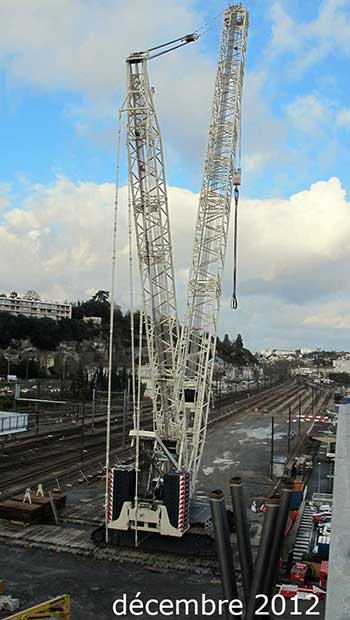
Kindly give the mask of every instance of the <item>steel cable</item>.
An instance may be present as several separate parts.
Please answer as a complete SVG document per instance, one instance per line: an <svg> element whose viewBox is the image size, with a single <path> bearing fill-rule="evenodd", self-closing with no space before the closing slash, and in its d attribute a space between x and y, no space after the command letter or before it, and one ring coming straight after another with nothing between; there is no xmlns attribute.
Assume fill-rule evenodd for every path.
<svg viewBox="0 0 350 620"><path fill-rule="evenodd" d="M239 194L239 190L237 185L235 186L234 195L235 208L234 211L234 220L233 243L233 269L232 286L231 309L238 309L237 290L237 251L238 221L238 214Z"/></svg>

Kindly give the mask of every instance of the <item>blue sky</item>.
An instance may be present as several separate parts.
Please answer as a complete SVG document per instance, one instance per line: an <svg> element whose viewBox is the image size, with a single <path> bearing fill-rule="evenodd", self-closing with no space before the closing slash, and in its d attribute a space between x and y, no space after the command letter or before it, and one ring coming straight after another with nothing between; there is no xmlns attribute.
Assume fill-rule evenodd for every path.
<svg viewBox="0 0 350 620"><path fill-rule="evenodd" d="M295 21L295 39L303 25L314 23L327 2L306 2L295 1L279 3L246 2L250 12L250 25L247 61L247 74L260 77L263 81L256 95L262 97L270 116L272 140L276 142L276 151L266 165L256 167L248 174L245 194L250 197L287 196L317 180L336 175L348 186L350 159L349 140L350 118L344 126L334 122L334 115L347 108L350 89L350 81L348 67L349 57L348 52L332 50L306 68L301 68L302 52L291 50L289 46L273 45L271 39L281 17L275 7ZM0 84L2 104L0 122L0 129L6 151L1 172L3 182L17 182L18 176L24 176L32 183L52 183L57 174L63 174L76 181L113 181L115 164L114 134L115 126L115 113L120 103L124 85L117 81L108 85L108 92L102 107L110 103L110 110L91 112L100 96L77 85L66 89L64 75L36 85L29 72L19 78L11 68L14 50L8 49L4 55ZM164 129L169 184L179 184L198 191L205 140L205 127L197 137L201 147L196 158L186 162L186 167L180 164L187 154L177 144L175 153ZM217 25L195 44L214 66L221 20L210 17L222 12L225 2L208 2L203 12L203 2L191 3L193 25L200 25L208 19L208 24ZM253 152L261 122L261 117L254 118L254 109L248 109L249 114L243 117L243 158ZM303 110L301 100L307 96L320 105L319 116L308 130L298 116ZM322 36L304 34L304 44L298 43L301 49L317 46ZM193 51L188 48L179 53L184 63L192 61ZM349 23L349 12L345 2L329 3L340 6L338 12L344 14ZM142 47L155 42L145 33L140 43ZM176 34L183 32L180 22L167 30ZM110 59L121 70L124 58ZM203 99L209 103L211 83ZM324 32L323 37L334 37L334 32ZM44 4L28 0L27 5ZM291 175L291 167L300 167ZM166 126L171 123L171 118L166 118ZM26 54L25 48L16 54ZM289 108L294 105L294 116ZM322 114L323 107L330 113ZM186 114L182 120L186 127Z"/></svg>
<svg viewBox="0 0 350 620"><path fill-rule="evenodd" d="M149 1L95 0L2 0L0 7L0 131L2 150L0 177L0 252L15 252L25 243L31 257L29 273L9 276L4 255L0 272L3 288L36 288L45 295L73 298L82 297L101 284L108 288L109 266L91 258L98 251L93 239L82 238L81 195L86 192L88 201L100 201L104 191L112 193L115 173L117 110L125 94L124 59L128 52L146 47L199 28L206 20L212 29L197 42L173 54L151 62L150 70L163 136L169 185L194 194L199 191L221 22L221 14L227 3L220 1L162 0ZM288 217L294 221L293 195L300 195L310 219L303 220L305 243L315 234L324 204L314 205L314 194L323 202L317 185L334 177L340 182L325 186L324 195L340 209L336 221L329 210L329 235L321 238L319 248L308 254L298 273L307 273L311 260L317 280L317 268L324 274L324 257L343 251L334 279L350 254L344 231L349 225L348 203L350 159L350 73L349 69L350 11L348 0L300 0L268 1L252 0L245 3L250 12L250 22L243 109L242 161L243 173L242 200L267 214L268 232L260 230L266 244L278 246L281 233L275 222L288 204ZM341 277L341 289L324 296L318 283L313 295L313 284L290 273L291 266L279 267L280 255L272 256L267 272L254 274L254 244L241 268L242 308L235 320L253 347L296 344L340 347L350 333L350 324L345 320L350 293ZM64 264L61 232L65 225L72 227L65 238L79 239L81 257L84 244L89 247L91 267L82 279L77 257ZM262 309L266 305L285 315L287 323L275 328ZM288 330L287 316L296 316L294 303L300 313L298 330L293 337ZM231 316L223 309L222 330L231 330ZM299 294L285 295L286 282L292 282ZM75 220L63 214L65 208L77 213ZM69 204L61 197L69 189ZM292 265L300 260L291 252ZM76 264L77 273L72 275L72 264ZM177 227L176 204L173 219ZM123 168L122 183L127 179ZM75 254L72 247L66 256Z"/></svg>

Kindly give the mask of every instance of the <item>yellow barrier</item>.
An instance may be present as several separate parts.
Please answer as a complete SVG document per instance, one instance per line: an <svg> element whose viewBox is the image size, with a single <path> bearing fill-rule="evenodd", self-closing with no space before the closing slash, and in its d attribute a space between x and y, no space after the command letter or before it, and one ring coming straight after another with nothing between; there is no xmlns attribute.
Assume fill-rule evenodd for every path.
<svg viewBox="0 0 350 620"><path fill-rule="evenodd" d="M42 620L54 618L57 620L71 620L70 611L70 599L69 595L63 595L19 612L6 618L6 620Z"/></svg>

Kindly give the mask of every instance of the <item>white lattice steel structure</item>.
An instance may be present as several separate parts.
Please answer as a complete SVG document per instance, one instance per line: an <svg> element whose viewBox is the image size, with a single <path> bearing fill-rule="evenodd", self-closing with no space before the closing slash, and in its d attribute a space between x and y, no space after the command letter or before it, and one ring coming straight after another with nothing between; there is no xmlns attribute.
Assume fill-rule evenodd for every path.
<svg viewBox="0 0 350 620"><path fill-rule="evenodd" d="M239 184L239 175L235 168L239 153L242 90L248 30L248 13L242 5L234 5L225 10L208 140L195 234L193 254L188 290L186 312L181 338L178 362L178 373L179 386L183 384L187 393L193 399L186 424L187 432L184 466L191 472L193 491L205 439L217 335L217 327L222 289L222 279L227 243L233 190L235 183Z"/></svg>
<svg viewBox="0 0 350 620"><path fill-rule="evenodd" d="M160 437L171 437L174 432L174 375L176 366L175 353L176 342L180 336L177 315L174 271L162 142L147 71L147 54L134 54L127 59L128 96L127 101L127 142L130 192L133 211L143 302L143 310L153 391L153 405L154 427Z"/></svg>
<svg viewBox="0 0 350 620"><path fill-rule="evenodd" d="M184 324L180 335L177 316L174 272L162 144L147 72L147 63L151 51L131 55L127 60L128 93L125 106L127 113L127 138L130 194L133 211L143 300L143 311L153 388L153 431L144 430L139 416L131 435L136 440L135 497L125 490L131 483L133 471L116 471L116 482L111 485L110 499L119 484L125 499L120 503L117 495L110 502L109 527L113 529L138 529L181 537L188 526L187 499L193 495L205 438L216 344L218 318L233 191L239 182L236 169L240 138L241 99L248 29L248 13L242 5L234 5L225 10L213 101L210 127L198 213ZM144 462L140 458L140 441L148 445ZM197 35L188 35L179 41L183 45L195 39ZM173 511L178 501L178 519Z"/></svg>

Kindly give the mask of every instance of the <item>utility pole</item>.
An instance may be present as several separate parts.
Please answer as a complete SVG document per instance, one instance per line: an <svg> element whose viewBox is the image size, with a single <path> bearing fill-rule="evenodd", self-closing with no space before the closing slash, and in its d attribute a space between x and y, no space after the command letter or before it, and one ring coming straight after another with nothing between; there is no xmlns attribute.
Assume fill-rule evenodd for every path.
<svg viewBox="0 0 350 620"><path fill-rule="evenodd" d="M318 505L320 505L320 497L321 479L321 462L318 462Z"/></svg>
<svg viewBox="0 0 350 620"><path fill-rule="evenodd" d="M128 392L127 388L124 389L123 402L123 415L122 436L122 442L123 448L125 445L126 425L127 419L128 399Z"/></svg>
<svg viewBox="0 0 350 620"><path fill-rule="evenodd" d="M82 422L81 436L82 440L81 449L81 462L83 459L84 454L85 436L85 403L83 402L81 406Z"/></svg>
<svg viewBox="0 0 350 620"><path fill-rule="evenodd" d="M273 468L274 448L274 416L272 416L271 421L271 446L270 465L270 475L271 481L273 478Z"/></svg>
<svg viewBox="0 0 350 620"><path fill-rule="evenodd" d="M301 431L301 395L299 395L299 403L298 420L298 434L300 437Z"/></svg>
<svg viewBox="0 0 350 620"><path fill-rule="evenodd" d="M91 426L93 431L94 430L95 414L95 409L96 393L96 389L97 388L93 387L92 394L92 421Z"/></svg>
<svg viewBox="0 0 350 620"><path fill-rule="evenodd" d="M36 405L36 434L40 433L39 432L39 402L37 402Z"/></svg>
<svg viewBox="0 0 350 620"><path fill-rule="evenodd" d="M288 454L290 453L291 435L291 406L289 403L288 416Z"/></svg>
<svg viewBox="0 0 350 620"><path fill-rule="evenodd" d="M63 355L62 362L62 368L61 387L61 392L63 393L65 390L66 369L66 360L67 356L65 355Z"/></svg>

